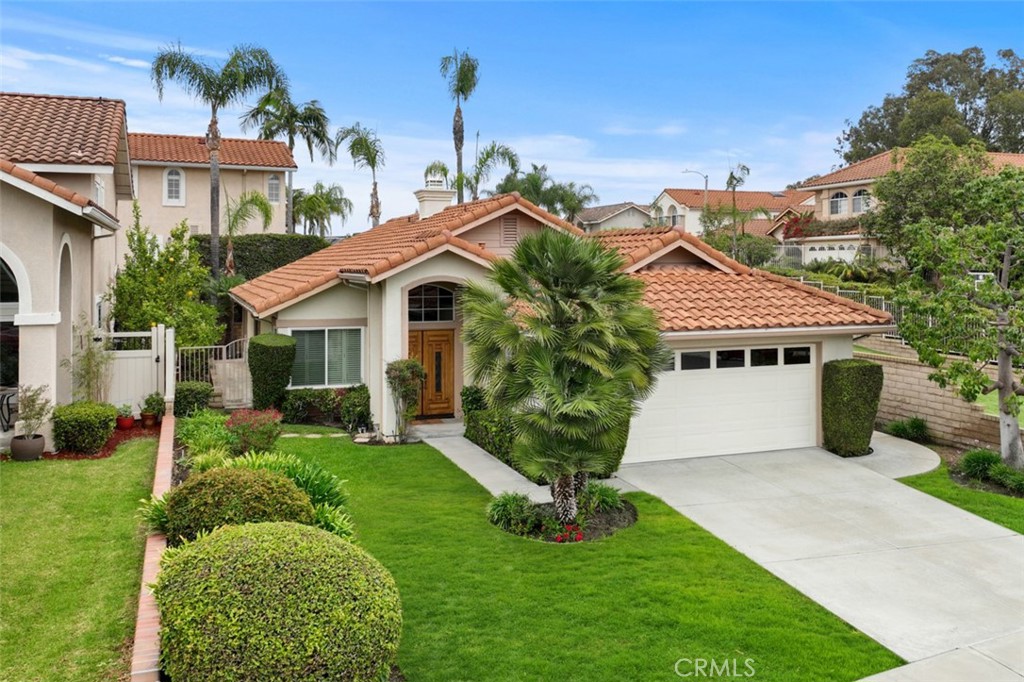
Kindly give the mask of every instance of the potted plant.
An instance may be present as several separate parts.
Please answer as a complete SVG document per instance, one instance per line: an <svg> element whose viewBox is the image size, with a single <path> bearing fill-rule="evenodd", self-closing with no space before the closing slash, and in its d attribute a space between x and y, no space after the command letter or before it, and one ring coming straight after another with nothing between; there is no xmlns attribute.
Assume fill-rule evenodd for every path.
<svg viewBox="0 0 1024 682"><path fill-rule="evenodd" d="M123 404L118 408L117 425L117 430L129 430L133 428L135 422L131 405L129 404Z"/></svg>
<svg viewBox="0 0 1024 682"><path fill-rule="evenodd" d="M52 403L46 396L48 386L35 387L27 385L20 385L18 399L18 417L24 431L23 435L12 437L11 446L12 459L20 461L32 461L40 458L45 448L45 437L38 432L49 417L52 411Z"/></svg>
<svg viewBox="0 0 1024 682"><path fill-rule="evenodd" d="M156 425L158 418L162 417L165 411L165 402L163 396L158 392L153 392L146 397L140 406L141 412L142 424L144 428L151 428Z"/></svg>

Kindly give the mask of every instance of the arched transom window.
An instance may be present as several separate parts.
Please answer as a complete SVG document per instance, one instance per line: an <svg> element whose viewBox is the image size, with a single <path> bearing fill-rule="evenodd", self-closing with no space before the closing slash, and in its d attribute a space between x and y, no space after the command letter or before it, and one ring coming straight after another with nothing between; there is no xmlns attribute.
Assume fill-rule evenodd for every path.
<svg viewBox="0 0 1024 682"><path fill-rule="evenodd" d="M185 204L185 177L183 172L177 168L169 168L164 172L163 195L163 205L182 206Z"/></svg>
<svg viewBox="0 0 1024 682"><path fill-rule="evenodd" d="M865 189L861 189L854 194L852 202L852 209L854 213L861 213L870 209L870 199L871 199L869 191Z"/></svg>
<svg viewBox="0 0 1024 682"><path fill-rule="evenodd" d="M829 215L837 215L847 213L847 203L848 197L845 192L836 192L831 195Z"/></svg>
<svg viewBox="0 0 1024 682"><path fill-rule="evenodd" d="M432 284L425 284L410 290L408 296L408 322L438 322L454 320L454 305L455 299L454 290L443 286Z"/></svg>
<svg viewBox="0 0 1024 682"><path fill-rule="evenodd" d="M270 203L279 203L281 195L281 181L279 175L273 174L269 176L267 183L267 197Z"/></svg>

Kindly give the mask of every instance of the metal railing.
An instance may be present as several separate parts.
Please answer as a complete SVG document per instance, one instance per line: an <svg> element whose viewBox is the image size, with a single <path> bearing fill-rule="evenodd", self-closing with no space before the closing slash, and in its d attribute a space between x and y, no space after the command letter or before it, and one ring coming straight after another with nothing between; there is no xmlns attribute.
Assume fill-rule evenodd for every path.
<svg viewBox="0 0 1024 682"><path fill-rule="evenodd" d="M176 375L178 381L201 381L213 383L211 373L211 369L214 362L230 360L247 360L248 338L241 338L224 345L192 347L182 347L177 350L177 370Z"/></svg>
<svg viewBox="0 0 1024 682"><path fill-rule="evenodd" d="M885 255L881 248L872 245L847 243L834 245L796 244L780 244L775 247L776 253L769 262L770 265L782 267L799 268L806 264L817 261L826 261L830 260L851 263L858 258L871 260L879 258Z"/></svg>

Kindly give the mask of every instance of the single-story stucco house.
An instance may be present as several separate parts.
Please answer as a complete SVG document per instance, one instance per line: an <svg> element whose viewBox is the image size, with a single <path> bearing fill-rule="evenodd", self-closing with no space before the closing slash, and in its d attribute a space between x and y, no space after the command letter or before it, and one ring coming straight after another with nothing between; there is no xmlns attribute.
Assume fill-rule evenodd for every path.
<svg viewBox="0 0 1024 682"><path fill-rule="evenodd" d="M318 387L368 384L374 420L386 435L395 431L395 414L383 379L387 362L408 357L420 359L428 371L419 411L423 417L461 416L460 389L472 381L465 368L457 294L465 281L484 279L494 261L509 254L522 236L545 229L565 231L583 238L595 238L625 256L625 270L647 283L646 302L658 312L666 341L675 352L673 362L660 377L658 388L633 422L625 460L631 462L820 445L819 406L821 365L827 360L851 357L854 337L891 330L891 319L886 313L738 264L679 228L607 230L591 236L513 193L452 206L450 190L418 190L419 213L390 221L232 289L231 296L249 312L248 333L276 331L298 340L292 387Z"/></svg>

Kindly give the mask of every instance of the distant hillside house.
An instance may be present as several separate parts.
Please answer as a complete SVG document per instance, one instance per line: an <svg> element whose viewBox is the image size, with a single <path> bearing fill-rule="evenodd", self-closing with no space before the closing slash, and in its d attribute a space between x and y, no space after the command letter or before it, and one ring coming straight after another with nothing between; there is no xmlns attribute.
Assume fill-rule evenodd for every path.
<svg viewBox="0 0 1024 682"><path fill-rule="evenodd" d="M682 226L689 234L700 235L704 231L700 221L705 205L710 209L733 206L733 192L725 190L683 189L665 188L652 204L653 218L659 226ZM790 207L806 207L799 210L812 210L813 192L790 189L778 192L739 190L735 192L736 210L749 213L762 208L773 219ZM758 223L754 229L764 235L769 226ZM770 219L760 215L758 219Z"/></svg>
<svg viewBox="0 0 1024 682"><path fill-rule="evenodd" d="M650 207L631 202L623 202L621 203L590 207L580 211L575 224L588 233L606 229L629 228L641 228L649 225L651 221Z"/></svg>

